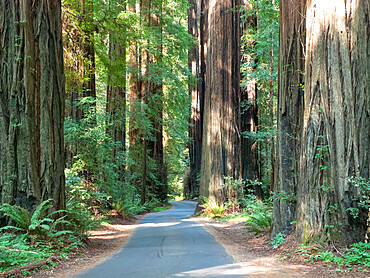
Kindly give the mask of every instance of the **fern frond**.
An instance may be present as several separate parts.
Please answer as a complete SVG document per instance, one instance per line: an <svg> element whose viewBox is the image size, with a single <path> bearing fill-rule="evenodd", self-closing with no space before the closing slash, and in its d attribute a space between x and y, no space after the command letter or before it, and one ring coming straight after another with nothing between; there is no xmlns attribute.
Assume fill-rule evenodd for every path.
<svg viewBox="0 0 370 278"><path fill-rule="evenodd" d="M43 213L53 206L53 205L49 203L52 202L52 199L47 199L49 200L44 201L38 206L36 208L32 215L30 223L38 222L42 216Z"/></svg>
<svg viewBox="0 0 370 278"><path fill-rule="evenodd" d="M19 227L11 226L7 226L0 228L0 232L4 230L13 229L21 231L24 231L24 229Z"/></svg>
<svg viewBox="0 0 370 278"><path fill-rule="evenodd" d="M16 222L17 225L22 228L26 230L30 224L31 220L30 219L30 213L25 209L21 207L17 206L13 206L9 204L3 204L0 210L4 215L9 217Z"/></svg>

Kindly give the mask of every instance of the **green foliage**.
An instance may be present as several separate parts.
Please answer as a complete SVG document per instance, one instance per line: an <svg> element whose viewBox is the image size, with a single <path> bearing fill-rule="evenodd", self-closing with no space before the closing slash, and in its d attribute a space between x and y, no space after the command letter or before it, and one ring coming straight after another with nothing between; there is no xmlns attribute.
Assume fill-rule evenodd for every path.
<svg viewBox="0 0 370 278"><path fill-rule="evenodd" d="M82 183L82 179L74 172L66 168L66 183L67 199L66 208L68 219L67 227L81 237L85 237L88 235L88 231L96 229L100 225L100 221L94 220L92 213L93 209L93 204L96 198L95 197L90 190L88 190L84 187Z"/></svg>
<svg viewBox="0 0 370 278"><path fill-rule="evenodd" d="M277 249L278 248L282 245L285 244L286 236L284 232L280 232L274 236L271 240L271 243L273 247L273 249Z"/></svg>
<svg viewBox="0 0 370 278"><path fill-rule="evenodd" d="M370 268L370 243L359 242L351 245L347 248L342 249L334 251L321 251L316 254L312 254L308 251L311 247L302 245L295 252L307 257L307 260L313 262L317 259L326 263L334 263L338 266L338 270L341 270L344 266L347 270L351 270L355 267L363 267Z"/></svg>
<svg viewBox="0 0 370 278"><path fill-rule="evenodd" d="M121 5L114 1L93 0L95 33L93 38L96 56L96 78L97 98L94 105L89 105L84 98L80 98L74 105L84 111L84 118L77 120L68 117L65 126L66 143L74 157L68 167L84 179L83 183L92 183L97 187L96 192L103 193L112 198L106 201L100 200L108 207L113 203L119 207L125 202L125 207L132 207L135 202L131 202L140 191L140 187L143 181L144 160L146 164L146 178L150 184L147 190L148 196L158 194L158 188L164 188L164 179L159 175L167 175L170 189L179 187L184 170L187 166L185 161L184 146L188 141L187 134L190 100L187 90L188 79L192 78L188 70L187 59L187 50L193 41L187 31L187 10L188 2L184 0L151 1L151 12L159 19L159 25L148 25L144 15L127 8L128 4L133 5L140 2L134 0ZM137 101L128 102L124 113L118 117L105 114L107 84L125 87L128 74L139 82L150 82L154 86L162 86L163 94L155 92L147 93L145 103L138 96ZM147 157L143 158L143 141L154 145L156 128L154 121L161 123L166 136L166 143L164 150L165 169L158 169L152 153L148 150ZM110 126L127 126L138 131L137 142L130 142L130 146L126 148L126 142L115 142L107 131ZM154 57L146 61L146 73L142 74L141 70L126 64L129 46L133 46L140 51L145 51ZM64 6L72 30L76 33L84 35L77 21L81 14L80 1L67 0ZM126 57L114 61L108 50L108 43L114 38L126 52ZM76 71L67 70L70 75L68 92L81 92L81 79L73 75ZM67 60L67 69L73 68L75 61L82 57ZM113 157L111 152L116 149L122 150ZM75 52L75 46L68 41L69 47Z"/></svg>
<svg viewBox="0 0 370 278"><path fill-rule="evenodd" d="M272 198L275 200L285 200L290 204L294 204L296 201L296 196L294 192L288 193L286 191L282 190L281 191L275 192L272 193Z"/></svg>
<svg viewBox="0 0 370 278"><path fill-rule="evenodd" d="M16 236L12 234L6 233L4 234L0 234L0 273L11 269L15 267L27 265L41 261L53 256L57 256L63 258L67 258L68 254L76 251L78 247L83 243L71 235L69 235L58 241L40 240L32 244L29 241L26 234Z"/></svg>
<svg viewBox="0 0 370 278"><path fill-rule="evenodd" d="M268 231L271 229L272 217L272 207L260 201L257 201L247 209L250 215L250 219L244 223L249 227L247 231L253 232L257 234Z"/></svg>
<svg viewBox="0 0 370 278"><path fill-rule="evenodd" d="M279 1L261 0L247 0L245 4L240 6L241 12L241 23L244 28L241 39L241 51L242 57L241 70L242 76L241 89L246 90L249 82L255 82L258 90L256 102L258 109L258 128L256 132L251 132L248 130L242 130L243 136L257 142L258 153L260 169L260 179L264 185L271 183L271 175L275 149L274 147L276 134L276 123L277 119L276 114L278 79L279 30ZM251 100L244 100L242 104L242 113L248 109L251 104ZM263 187L264 195L268 195L271 191L267 188Z"/></svg>
<svg viewBox="0 0 370 278"><path fill-rule="evenodd" d="M140 197L139 195L136 195L134 199L132 201L128 200L122 200L114 204L113 203L113 208L122 215L125 216L132 216L137 215L148 210L146 206L141 204Z"/></svg>
<svg viewBox="0 0 370 278"><path fill-rule="evenodd" d="M56 214L65 214L65 211L57 211L50 213L49 210L53 207L51 198L37 206L33 212L30 212L21 207L4 204L0 207L0 212L7 216L15 222L15 226L6 226L0 229L0 272L6 271L18 266L28 265L48 258L53 255L57 255L62 257L66 257L68 253L73 252L82 244L79 239L73 236L73 232L69 230L61 230L60 228L64 226L71 226L69 221L66 220L67 215L55 219ZM4 233L4 231L14 231L14 234Z"/></svg>
<svg viewBox="0 0 370 278"><path fill-rule="evenodd" d="M15 205L3 204L0 209L0 211L6 216L10 217L16 224L16 226L6 226L0 229L0 230L5 230L12 229L20 231L30 237L34 236L38 236L43 238L48 237L49 239L67 234L72 232L67 230L61 231L57 231L56 226L60 224L67 222L64 220L66 216L63 216L55 220L53 218L55 214L62 213L62 211L57 211L52 213L48 213L48 210L53 207L51 199L45 201L38 205L32 213L21 207Z"/></svg>
<svg viewBox="0 0 370 278"><path fill-rule="evenodd" d="M171 206L163 206L159 207L155 207L153 210L156 212L160 212L165 210L169 210L167 209L171 208Z"/></svg>
<svg viewBox="0 0 370 278"><path fill-rule="evenodd" d="M355 200L357 203L358 207L363 208L368 212L370 208L370 179L366 180L365 178L359 177L348 177L348 182L354 186L358 191L357 198L356 196ZM359 208L355 207L352 207L348 209L353 217L357 218L360 212Z"/></svg>

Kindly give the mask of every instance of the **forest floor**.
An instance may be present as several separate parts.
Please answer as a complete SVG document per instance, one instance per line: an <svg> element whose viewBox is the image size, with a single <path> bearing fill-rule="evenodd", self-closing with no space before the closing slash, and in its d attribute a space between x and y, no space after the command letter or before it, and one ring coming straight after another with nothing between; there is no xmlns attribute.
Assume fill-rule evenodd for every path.
<svg viewBox="0 0 370 278"><path fill-rule="evenodd" d="M360 269L353 269L351 272L347 271L336 271L337 266L333 264L324 263L320 261L311 262L307 261L307 257L294 251L300 248L293 235L288 237L285 244L276 249L271 246L271 240L267 234L260 234L256 236L254 232L248 232L244 223L213 221L209 219L197 218L198 222L202 223L203 227L209 232L223 245L227 252L233 257L235 262L238 263L247 277L272 278L297 278L302 277L317 278L326 277L324 278L342 277L370 278L370 273L365 273Z"/></svg>
<svg viewBox="0 0 370 278"><path fill-rule="evenodd" d="M229 254L233 256L234 260L241 268L243 273L249 277L269 278L308 277L324 277L328 278L335 277L354 277L359 278L366 277L370 277L370 273L363 273L359 270L350 272L335 272L336 266L327 267L328 265L321 262L311 262L305 261L305 257L294 252L299 246L295 242L292 237L288 237L286 244L275 250L272 247L270 238L265 234L261 234L255 237L254 233L248 232L243 223L213 221L208 218L192 218L199 223L221 243ZM42 270L30 275L29 277L42 278L62 278L67 277L98 264L119 250L127 241L142 217L148 214L134 218L121 217L117 215L110 215L111 224L104 224L98 230L90 232L90 235L85 246L81 248L77 254L70 256L68 260L58 260L57 267ZM24 277L20 269L18 272L13 273L13 277Z"/></svg>

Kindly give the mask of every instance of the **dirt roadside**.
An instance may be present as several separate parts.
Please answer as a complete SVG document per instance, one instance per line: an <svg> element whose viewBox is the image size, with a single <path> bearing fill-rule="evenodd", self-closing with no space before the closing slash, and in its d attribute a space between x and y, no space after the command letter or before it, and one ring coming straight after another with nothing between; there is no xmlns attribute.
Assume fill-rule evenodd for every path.
<svg viewBox="0 0 370 278"><path fill-rule="evenodd" d="M203 227L215 237L217 241L221 243L229 254L233 257L235 262L239 264L242 269L243 273L249 277L270 278L298 278L302 277L313 278L319 278L323 277L327 278L342 277L370 278L370 274L361 272L360 270L349 272L336 272L336 266L323 263L324 262L308 262L305 257L294 252L299 246L295 241L293 236L287 237L286 244L275 250L272 247L270 238L266 235L261 234L257 236L255 234L248 231L243 223L222 222L210 221L209 219L195 218L198 223L202 223Z"/></svg>
<svg viewBox="0 0 370 278"><path fill-rule="evenodd" d="M204 218L191 218L201 225L220 242L241 268L243 273L249 277L284 278L293 277L291 278L306 277L314 278L323 277L327 278L338 277L352 277L361 278L370 277L369 273L353 272L349 273L343 272L335 273L335 267L328 268L328 265L320 262L313 263L304 261L303 257L292 253L283 252L287 249L294 250L297 246L293 239L288 239L287 244L277 250L273 250L267 235L260 235L256 236L252 233L248 232L243 223L223 222L212 221ZM57 260L57 267L41 270L27 277L44 278L63 278L68 277L83 270L91 267L103 261L116 252L127 242L132 233L138 225L141 218L146 215L135 218L125 218L117 215L111 217L112 224L104 224L98 230L90 232L89 238L85 246L79 250L79 254L73 255L67 260ZM24 277L20 271L12 277Z"/></svg>

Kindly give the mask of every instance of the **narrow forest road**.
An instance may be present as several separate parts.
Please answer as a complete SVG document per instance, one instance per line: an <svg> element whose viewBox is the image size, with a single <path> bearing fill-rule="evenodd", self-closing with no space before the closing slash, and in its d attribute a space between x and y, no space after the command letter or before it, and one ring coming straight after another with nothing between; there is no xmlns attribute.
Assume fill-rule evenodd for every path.
<svg viewBox="0 0 370 278"><path fill-rule="evenodd" d="M190 216L195 210L196 202L182 201L178 202L173 202L175 208L159 213L150 215L142 219L138 228L134 232L128 243L118 252L100 264L92 268L71 276L75 278L99 278L105 277L110 278L118 277L123 278L138 278L143 277L147 278L168 277L231 277L236 278L245 276L241 274L241 270L238 265L233 263L232 257L228 255L223 247L206 231L197 223L191 220Z"/></svg>

